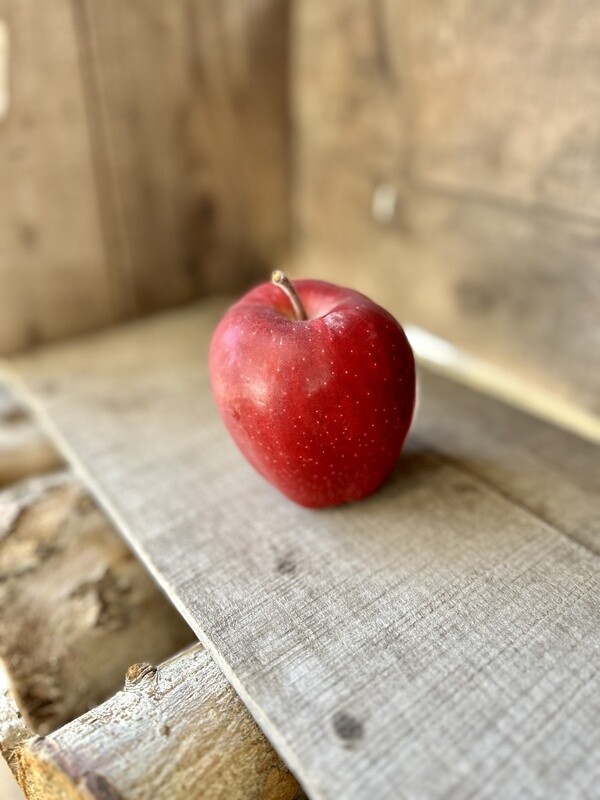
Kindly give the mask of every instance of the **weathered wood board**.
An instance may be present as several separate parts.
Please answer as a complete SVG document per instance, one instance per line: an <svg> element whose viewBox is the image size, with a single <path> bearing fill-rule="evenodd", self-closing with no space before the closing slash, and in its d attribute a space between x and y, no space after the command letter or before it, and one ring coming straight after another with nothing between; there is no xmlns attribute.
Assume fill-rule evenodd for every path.
<svg viewBox="0 0 600 800"><path fill-rule="evenodd" d="M600 555L600 448L546 423L453 382L422 371L420 378L421 411L417 431L440 453L458 466L488 482L511 499Z"/></svg>
<svg viewBox="0 0 600 800"><path fill-rule="evenodd" d="M232 291L254 277L257 263L271 262L285 251L288 229L287 31L288 5L284 0L227 0L216 5L204 0L152 0L124 5L118 0L84 0L74 11L98 182L98 196L104 216L105 234L121 285L121 299L132 305L124 310L138 314L175 305L207 291Z"/></svg>
<svg viewBox="0 0 600 800"><path fill-rule="evenodd" d="M128 671L125 689L48 737L27 740L12 753L17 774L29 800L149 800L156 798L172 800L302 800L304 796L293 776L286 769L210 656L199 644L156 668L148 664L133 664Z"/></svg>
<svg viewBox="0 0 600 800"><path fill-rule="evenodd" d="M415 323L599 417L600 376L599 159L598 75L599 8L583 1L551 0L542 4L482 3L477 0L400 0L350 4L342 0L310 0L296 4L294 20L295 214L298 237L298 275L317 275L359 288L385 304L403 321Z"/></svg>
<svg viewBox="0 0 600 800"><path fill-rule="evenodd" d="M293 777L285 769L225 678L206 654L198 662L198 645L166 665L153 668L194 638L191 632L70 470L64 470L15 482L0 491L0 755L0 799L22 798L8 765L19 775L28 800L68 800L107 800L107 784L115 788L120 800L224 799L293 800L303 795ZM10 391L0 380L0 432L26 422L51 451L52 443L31 418L21 393ZM19 446L9 434L7 452L0 437L0 455L13 456L22 468L29 464L34 475L41 462L19 457ZM166 680L176 685L175 696L160 693ZM127 701L120 690L127 670ZM193 775L193 782L182 779L186 770ZM160 769L148 770L149 757ZM160 719L161 725L149 726L149 719ZM22 446L30 454L30 438ZM108 697L101 710L96 705ZM59 727L69 719L73 724Z"/></svg>
<svg viewBox="0 0 600 800"><path fill-rule="evenodd" d="M219 312L214 306L200 306L36 353L13 363L71 458L208 648L257 720L313 798L437 798L592 797L598 783L600 684L598 676L600 561L592 549L598 542L598 508L587 473L594 462L591 450L580 457L578 441L536 421L530 431L526 416L470 398L466 389L452 391L442 379L423 382L421 413L394 480L379 494L360 504L318 513L297 508L264 483L241 458L225 434L212 405L206 369L208 339ZM563 473L556 462L561 449L568 450ZM561 500L578 505L571 511L561 508ZM564 476L565 489L552 499Z"/></svg>

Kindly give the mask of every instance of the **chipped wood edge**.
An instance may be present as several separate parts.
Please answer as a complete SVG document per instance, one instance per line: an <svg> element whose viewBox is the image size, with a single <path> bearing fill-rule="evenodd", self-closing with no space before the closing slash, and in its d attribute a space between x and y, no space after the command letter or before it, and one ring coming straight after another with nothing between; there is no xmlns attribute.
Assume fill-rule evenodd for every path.
<svg viewBox="0 0 600 800"><path fill-rule="evenodd" d="M0 672L0 752L16 778L17 766L15 758L15 750L34 737L34 733L28 726L14 698L9 685L11 681L2 668Z"/></svg>
<svg viewBox="0 0 600 800"><path fill-rule="evenodd" d="M141 800L151 796L161 800L182 800L193 797L221 800L292 800L304 796L298 784L258 729L232 688L201 646L196 645L157 667L144 663L132 665L127 672L124 689L105 703L46 738L25 739L14 748L14 769L27 800L58 797L64 800ZM160 774L147 769L149 763L160 764ZM194 789L189 787L192 774Z"/></svg>

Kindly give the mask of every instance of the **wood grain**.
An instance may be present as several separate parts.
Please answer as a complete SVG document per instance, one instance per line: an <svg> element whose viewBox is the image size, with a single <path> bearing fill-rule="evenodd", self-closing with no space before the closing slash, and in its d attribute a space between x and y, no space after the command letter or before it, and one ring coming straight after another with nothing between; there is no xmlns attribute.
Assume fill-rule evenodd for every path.
<svg viewBox="0 0 600 800"><path fill-rule="evenodd" d="M455 383L422 370L420 376L420 410L416 425L416 432L445 458L484 480L511 499L600 555L600 473L598 469L600 448L555 427Z"/></svg>
<svg viewBox="0 0 600 800"><path fill-rule="evenodd" d="M98 203L94 188L94 173L76 39L70 0L59 0L51 5L35 0L1 0L0 17L5 23L9 45L8 80L10 104L0 124L0 185L3 191L0 206L0 352L15 350L77 330L82 331L111 323L114 317Z"/></svg>
<svg viewBox="0 0 600 800"><path fill-rule="evenodd" d="M600 17L591 9L582 28L567 3L558 1L534 8L504 4L410 2L348 4L340 0L325 5L310 0L295 9L296 44L294 65L296 152L295 214L298 218L297 274L315 274L359 288L383 303L405 321L415 323L440 336L598 415L600 357L598 241L600 225L596 211L598 155L595 116L588 114L600 89L593 39ZM392 199L384 216L375 202L382 185Z"/></svg>
<svg viewBox="0 0 600 800"><path fill-rule="evenodd" d="M46 800L50 797L59 797L63 800L148 800L179 800L201 798L208 800L299 800L304 796L295 780L282 763L205 650L198 645L157 668L144 663L130 667L124 691L47 738L27 741L16 750L17 774L28 800Z"/></svg>
<svg viewBox="0 0 600 800"><path fill-rule="evenodd" d="M186 301L210 291L238 290L286 254L289 239L288 0L229 0L217 4L208 0L146 0L124 4L111 0L58 0L51 9L43 0L1 1L0 8L6 66L9 104L0 122L0 320L0 353L14 352L44 341L86 331Z"/></svg>
<svg viewBox="0 0 600 800"><path fill-rule="evenodd" d="M219 309L205 305L40 353L13 363L90 485L181 610L285 760L313 798L416 797L449 798L592 797L597 781L599 687L596 658L600 630L596 599L600 583L599 556L572 539L576 517L560 520L569 537L555 525L556 510L543 519L519 497L517 473L496 483L502 464L475 475L472 463L446 457L453 437L441 437L440 453L425 441L437 430L420 421L395 477L382 492L362 503L319 513L297 508L270 488L244 462L226 436L212 406L203 354ZM582 481L571 497L587 491Z"/></svg>
<svg viewBox="0 0 600 800"><path fill-rule="evenodd" d="M192 633L75 477L66 470L26 480L0 492L0 662L6 673L14 696L29 727L38 734L45 735L106 699L121 686L124 672L136 660L162 661L194 640Z"/></svg>
<svg viewBox="0 0 600 800"><path fill-rule="evenodd" d="M178 304L208 290L238 289L255 276L256 265L270 263L285 251L288 230L287 31L287 3L282 0L230 0L217 4L203 0L129 2L86 0L76 14L97 171L99 194L117 274L127 289L132 312L141 313Z"/></svg>
<svg viewBox="0 0 600 800"><path fill-rule="evenodd" d="M155 706L156 671L149 696L142 692L147 704L130 699L124 714L120 696L109 699L104 716L114 724L110 729L94 727L96 742L72 755L65 775L65 733L58 731L50 752L63 754L57 762L45 747L40 755L35 734L48 734L120 689L126 668L140 658L156 663L194 639L190 631L70 471L52 472L15 483L17 470L8 457L11 453L20 471L30 465L32 476L44 466L32 453L33 432L57 465L60 457L30 415L22 397L0 384L0 435L0 479L10 477L13 485L0 491L0 750L7 763L0 759L0 795L3 799L23 797L7 765L17 769L15 752L23 742L21 779L29 798L56 797L69 784L74 798L106 800L101 791L107 780L128 790L121 798L144 797L151 791L153 799L260 796L262 800L287 800L302 795L297 783L276 756L222 676L215 680L215 669L201 669L201 676L188 677L198 664L195 651L177 662L177 697L186 698L185 709L168 695L161 697L162 718L175 717L178 726L165 724L148 736L148 705ZM180 778L181 753L195 779L193 788ZM82 776L95 770L96 780L90 785L76 773L75 764ZM201 693L200 713L189 697ZM163 764L158 773L147 768L149 762ZM14 436L14 427L28 431L29 436ZM94 711L77 724L99 719ZM97 770L100 761L105 761L101 781ZM139 663L127 676L140 675Z"/></svg>
<svg viewBox="0 0 600 800"><path fill-rule="evenodd" d="M455 0L441 4L431 0L399 0L386 8L394 39L401 46L403 54L394 51L405 66L409 93L412 169L427 183L443 189L557 209L578 216L600 219L600 153L600 116L589 112L600 103L599 59L600 13L588 0L553 0L537 5Z"/></svg>

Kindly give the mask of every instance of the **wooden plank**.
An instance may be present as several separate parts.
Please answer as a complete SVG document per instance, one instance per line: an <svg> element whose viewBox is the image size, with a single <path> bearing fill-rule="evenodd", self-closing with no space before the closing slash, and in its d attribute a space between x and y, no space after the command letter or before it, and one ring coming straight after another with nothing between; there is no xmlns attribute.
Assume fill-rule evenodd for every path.
<svg viewBox="0 0 600 800"><path fill-rule="evenodd" d="M285 254L289 240L288 3L283 0L229 0L217 4L201 0L149 0L124 4L114 0L58 1L51 9L44 0L0 1L0 78L8 88L0 91L0 179L4 201L0 206L0 352L5 353L183 302L210 291L236 290L254 279L258 268L275 263Z"/></svg>
<svg viewBox="0 0 600 800"><path fill-rule="evenodd" d="M287 4L278 0L228 1L217 5L201 0L180 0L122 4L118 1L88 0L78 7L77 19L92 121L92 135L98 163L99 195L107 218L108 232L123 280L128 280L133 311L141 313L178 304L206 291L238 288L253 277L257 262L271 262L285 249L288 223L287 184Z"/></svg>
<svg viewBox="0 0 600 800"><path fill-rule="evenodd" d="M403 320L418 325L572 403L599 416L600 364L598 237L599 223L593 204L597 156L588 103L600 90L589 42L600 21L595 10L580 31L566 2L551 2L542 8L485 7L473 2L440 4L404 2L349 5L340 0L324 5L315 1L298 4L295 20L297 36L294 74L298 139L296 198L299 238L298 271L353 285L386 304ZM564 55L561 77L543 71L557 54ZM511 36L519 45L509 69L502 68ZM565 35L557 29L559 12L571 18ZM495 142L498 160L489 164L484 157ZM523 21L529 15L540 19L530 26ZM536 65L531 82L527 58ZM534 105L526 104L531 92L537 96ZM555 100L570 95L567 105ZM546 137L536 148L534 137ZM543 36L552 23L552 37ZM587 80L577 82L584 68ZM546 115L556 124L547 127ZM580 70L566 68L578 62Z"/></svg>
<svg viewBox="0 0 600 800"><path fill-rule="evenodd" d="M216 4L200 0L192 0L186 22L194 87L194 102L190 114L187 138L191 152L189 162L191 190L198 199L189 212L188 224L193 243L193 254L207 290L223 292L261 278L266 264L271 267L287 255L291 240L290 175L292 154L291 149L289 72L290 52L290 0L228 0ZM209 216L214 206L215 225L222 253L206 258L207 245L203 227L207 213L207 197Z"/></svg>
<svg viewBox="0 0 600 800"><path fill-rule="evenodd" d="M479 358L418 326L405 325L405 330L417 359L423 368L524 412L546 422L590 443L600 444L600 417L595 413L573 403L554 392L550 392L511 370L500 367L489 360Z"/></svg>
<svg viewBox="0 0 600 800"><path fill-rule="evenodd" d="M13 364L62 438L64 446L129 539L164 586L312 798L425 796L449 798L591 796L597 781L599 685L595 655L599 642L597 595L600 584L599 558L474 472L470 464L450 463L414 437L393 481L379 494L364 503L319 513L295 507L262 481L240 457L218 421L209 392L204 353L219 310L208 305L108 332L81 342L45 350Z"/></svg>
<svg viewBox="0 0 600 800"><path fill-rule="evenodd" d="M420 379L420 411L417 426L418 434L447 459L491 484L510 498L585 546L600 554L600 448L548 424L441 377L421 370Z"/></svg>
<svg viewBox="0 0 600 800"><path fill-rule="evenodd" d="M155 705L155 693L142 693L145 704L129 697L126 720L119 695L107 702L105 719L113 724L110 730L95 727L96 745L74 754L64 743L69 732L59 731L51 752L62 752L58 762L44 749L38 753L37 736L53 732L64 722L77 718L121 687L127 666L144 659L157 664L194 637L81 485L67 469L19 482L0 492L0 751L8 763L0 759L0 797L7 800L22 796L7 764L17 771L15 750L23 742L21 780L31 798L55 797L69 785L75 798L106 800L100 779L90 787L82 777L92 771L98 776L99 760L105 762L101 777L119 787L121 800L144 797L156 775L149 771L145 750L153 749L152 763L162 764L160 791L152 791L153 800L176 800L179 791L186 798L248 796L260 790L261 800L300 797L300 789L250 719L244 707L221 675L216 681L214 669L203 669L201 679L189 674L198 660L195 650L176 660L177 694L188 701L173 708L169 695L161 698L163 724L171 714L179 723L168 728L147 729L147 704ZM18 421L36 429L21 398L0 384L0 434ZM179 768L182 751L196 779L193 789L181 783ZM155 670L148 665L147 673L155 675L153 690L168 675L171 665ZM31 462L33 475L40 463L24 457L13 446L13 454L21 468ZM85 726L99 717L93 712L77 722ZM144 750L132 758L132 744ZM202 703L200 715L190 696ZM25 453L31 455L30 441L26 439ZM43 436L48 452L53 443ZM65 775L65 754L70 766Z"/></svg>
<svg viewBox="0 0 600 800"><path fill-rule="evenodd" d="M65 800L201 800L299 800L304 796L295 780L282 763L207 653L199 645L184 652L157 668L147 664L135 664L128 671L124 689L109 700L48 737L26 740L12 752L18 777L28 800L47 800L54 797Z"/></svg>
<svg viewBox="0 0 600 800"><path fill-rule="evenodd" d="M94 177L71 1L61 0L51 4L29 0L21 2L1 1L0 16L4 23L8 54L5 68L9 99L0 123L0 185L3 191L0 206L0 352L8 352L77 330L88 330L114 321L111 293L98 205L94 189Z"/></svg>
<svg viewBox="0 0 600 800"><path fill-rule="evenodd" d="M600 155L598 149L600 118L588 111L600 104L600 81L596 70L600 17L596 4L587 0L551 0L538 5L481 4L476 0L450 0L441 5L434 0L401 0L390 5L388 15L395 40L402 44L403 52L397 59L405 64L408 87L413 168L423 181L441 188L559 209L573 214L600 219Z"/></svg>

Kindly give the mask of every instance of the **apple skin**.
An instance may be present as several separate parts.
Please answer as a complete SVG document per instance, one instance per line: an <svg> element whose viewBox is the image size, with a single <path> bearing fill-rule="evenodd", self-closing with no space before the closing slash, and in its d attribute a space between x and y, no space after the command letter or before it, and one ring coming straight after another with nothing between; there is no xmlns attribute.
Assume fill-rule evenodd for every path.
<svg viewBox="0 0 600 800"><path fill-rule="evenodd" d="M378 489L393 471L412 421L415 399L415 366L412 350L400 325L389 313L360 293L317 280L298 280L293 283L309 319L297 320L285 291L272 283L263 283L247 293L227 311L215 330L210 346L209 365L212 389L221 417L237 446L257 471L289 498L304 507L317 508L332 506L364 498Z"/></svg>

